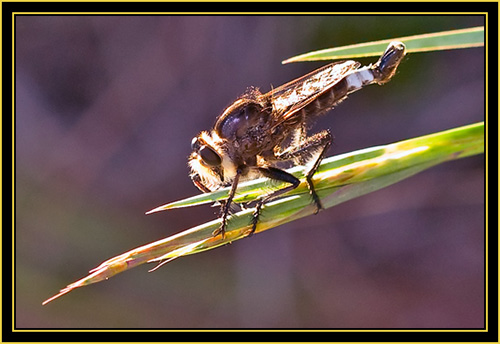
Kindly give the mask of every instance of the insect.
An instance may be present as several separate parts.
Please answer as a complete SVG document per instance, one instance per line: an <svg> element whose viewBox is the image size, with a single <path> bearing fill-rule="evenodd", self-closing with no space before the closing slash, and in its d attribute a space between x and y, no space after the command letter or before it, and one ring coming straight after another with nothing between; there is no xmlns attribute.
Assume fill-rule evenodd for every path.
<svg viewBox="0 0 500 344"><path fill-rule="evenodd" d="M325 130L308 137L306 133L312 120L325 113L341 102L351 93L373 83L381 85L389 81L394 75L405 54L405 45L400 42L391 42L376 63L360 68L361 63L353 61L344 61L330 64L263 94L257 88L251 87L219 115L211 132L203 131L192 140L192 152L189 158L190 176L194 184L203 192L211 192L223 187L231 186L228 198L221 203L221 226L212 234L224 236L228 218L237 187L240 182L262 177L290 184L265 196L256 202L249 236L255 232L263 204L297 187L300 183L299 179L279 167L282 163L286 162L296 165L313 162L306 175L306 181L317 212L323 208L312 182L312 178L333 140L329 131Z"/></svg>

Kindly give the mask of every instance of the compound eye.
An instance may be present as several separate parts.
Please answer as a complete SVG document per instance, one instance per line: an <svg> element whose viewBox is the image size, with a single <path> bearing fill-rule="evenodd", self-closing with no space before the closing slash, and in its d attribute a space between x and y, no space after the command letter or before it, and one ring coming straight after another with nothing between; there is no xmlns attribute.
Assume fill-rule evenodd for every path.
<svg viewBox="0 0 500 344"><path fill-rule="evenodd" d="M221 163L221 159L219 155L211 148L207 146L203 146L199 149L198 153L202 159L205 164L209 166L219 166Z"/></svg>

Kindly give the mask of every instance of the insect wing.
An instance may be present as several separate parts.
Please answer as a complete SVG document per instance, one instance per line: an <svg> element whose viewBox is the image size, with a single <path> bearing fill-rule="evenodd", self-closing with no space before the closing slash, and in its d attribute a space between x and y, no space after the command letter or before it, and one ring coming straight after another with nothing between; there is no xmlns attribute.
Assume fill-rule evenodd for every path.
<svg viewBox="0 0 500 344"><path fill-rule="evenodd" d="M320 68L304 76L298 78L268 92L265 96L270 97L273 108L273 114L279 117L277 125L293 117L299 111L327 91L341 80L346 75L350 72L359 68L360 63L355 61L343 61L330 64Z"/></svg>

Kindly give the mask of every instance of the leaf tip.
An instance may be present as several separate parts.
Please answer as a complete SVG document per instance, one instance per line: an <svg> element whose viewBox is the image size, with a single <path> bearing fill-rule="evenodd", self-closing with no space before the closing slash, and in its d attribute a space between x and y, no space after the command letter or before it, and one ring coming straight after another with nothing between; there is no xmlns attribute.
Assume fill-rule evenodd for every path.
<svg viewBox="0 0 500 344"><path fill-rule="evenodd" d="M168 205L168 204L164 205L163 205L153 209L146 212L145 215L147 215L158 212L166 210L170 208Z"/></svg>
<svg viewBox="0 0 500 344"><path fill-rule="evenodd" d="M42 301L42 305L45 305L54 300L62 296L67 293L68 293L74 289L74 287L69 287L68 285L68 287L61 289L59 293L51 297L43 302Z"/></svg>

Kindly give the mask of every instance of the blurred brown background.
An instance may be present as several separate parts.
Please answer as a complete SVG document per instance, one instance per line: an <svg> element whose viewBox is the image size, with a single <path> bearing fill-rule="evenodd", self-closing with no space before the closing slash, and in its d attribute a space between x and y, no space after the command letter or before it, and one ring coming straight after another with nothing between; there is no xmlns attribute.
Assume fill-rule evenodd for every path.
<svg viewBox="0 0 500 344"><path fill-rule="evenodd" d="M304 74L325 63L280 64L283 59L312 50L402 36L484 25L483 16L194 16L16 16L16 252L16 327L21 328L269 328L479 328L484 326L484 161L483 155L446 163L392 186L309 217L222 248L176 260L152 274L146 271L155 265L142 266L95 285L79 289L44 307L40 303L108 258L215 218L216 209L206 206L144 216L144 212L164 203L197 194L189 178L186 161L193 135L210 128L221 110L253 84L265 91ZM405 139L484 120L484 48L407 55L393 81L382 87L371 86L355 94L318 122L311 132L331 128L336 140L329 155ZM377 59L360 59L365 65Z"/></svg>

